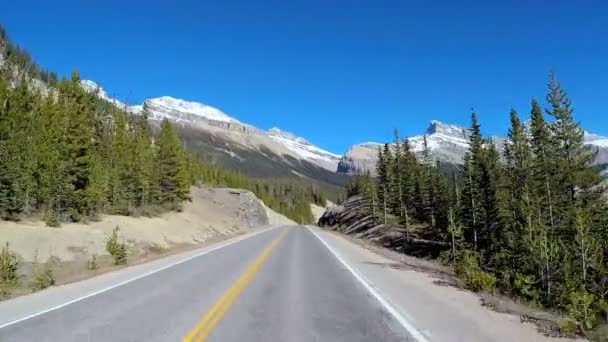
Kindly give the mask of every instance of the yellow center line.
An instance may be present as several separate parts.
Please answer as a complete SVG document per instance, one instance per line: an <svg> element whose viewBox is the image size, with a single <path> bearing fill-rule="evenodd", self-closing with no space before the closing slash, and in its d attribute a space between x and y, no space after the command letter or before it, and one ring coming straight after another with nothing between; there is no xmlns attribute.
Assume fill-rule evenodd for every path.
<svg viewBox="0 0 608 342"><path fill-rule="evenodd" d="M266 247L266 249L255 260L231 287L214 305L187 335L183 338L182 342L204 341L208 336L231 306L238 296L253 278L256 273L268 258L273 250L288 232L284 231Z"/></svg>

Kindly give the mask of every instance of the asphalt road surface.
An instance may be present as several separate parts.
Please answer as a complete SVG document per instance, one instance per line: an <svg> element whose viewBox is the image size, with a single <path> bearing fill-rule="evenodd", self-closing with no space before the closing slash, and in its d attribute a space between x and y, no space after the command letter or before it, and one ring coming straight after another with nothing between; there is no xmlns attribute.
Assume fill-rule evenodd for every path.
<svg viewBox="0 0 608 342"><path fill-rule="evenodd" d="M373 290L356 276L347 264L334 254L326 244L307 227L283 227L262 232L190 257L175 264L165 265L158 270L153 269L133 280L122 281L109 287L74 299L65 297L67 302L5 323L0 319L0 341L211 341L419 341L391 310L390 306L375 295ZM35 294L38 298L18 300L0 307L0 310L24 310L30 301L42 301L53 294L55 302L61 294L60 289L54 292ZM73 291L86 285L73 284L67 289ZM128 275L129 269L120 270Z"/></svg>

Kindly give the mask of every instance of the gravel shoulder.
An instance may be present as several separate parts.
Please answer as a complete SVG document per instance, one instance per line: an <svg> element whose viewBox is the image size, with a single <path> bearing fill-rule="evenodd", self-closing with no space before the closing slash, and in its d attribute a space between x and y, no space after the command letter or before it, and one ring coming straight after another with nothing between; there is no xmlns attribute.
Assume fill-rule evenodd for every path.
<svg viewBox="0 0 608 342"><path fill-rule="evenodd" d="M407 256L385 249L367 241L357 239L337 233L310 227L324 239L374 287L383 295L422 333L432 341L570 341L573 339L550 337L543 334L538 326L522 319L521 310L542 317L543 313L533 312L507 299L501 299L495 296L481 296L455 287L455 279L450 269L430 261ZM496 304L509 313L493 311L483 303Z"/></svg>

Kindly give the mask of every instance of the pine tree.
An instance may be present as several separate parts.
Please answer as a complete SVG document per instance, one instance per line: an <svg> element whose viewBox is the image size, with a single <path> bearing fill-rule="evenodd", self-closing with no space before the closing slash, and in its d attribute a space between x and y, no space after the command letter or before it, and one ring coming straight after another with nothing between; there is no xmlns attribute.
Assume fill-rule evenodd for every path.
<svg viewBox="0 0 608 342"><path fill-rule="evenodd" d="M118 109L114 111L113 130L109 159L109 182L107 197L109 202L112 207L112 212L119 214L128 214L131 205L133 194L133 186L134 180L132 176L133 169L132 162L135 157L132 148L128 130L126 113Z"/></svg>
<svg viewBox="0 0 608 342"><path fill-rule="evenodd" d="M91 215L91 204L87 192L91 179L91 171L93 159L93 114L91 108L90 97L80 85L80 77L77 69L72 73L71 80L64 82L63 91L64 106L67 113L65 139L66 164L65 171L67 179L67 186L64 198L66 202L62 207L70 209L69 215L72 220L77 221L81 220L83 216Z"/></svg>
<svg viewBox="0 0 608 342"><path fill-rule="evenodd" d="M409 240L410 227L412 219L412 213L414 206L417 179L416 178L416 174L418 169L416 157L412 151L409 140L405 139L402 145L402 170L399 176L401 178L403 211L403 221L406 237L405 241Z"/></svg>
<svg viewBox="0 0 608 342"><path fill-rule="evenodd" d="M549 130L537 101L533 98L531 101L531 125L530 129L531 137L531 149L533 154L532 163L532 171L533 175L532 188L534 194L536 213L536 221L539 232L539 242L538 246L541 255L540 266L540 276L543 282L544 292L550 297L552 293L552 280L554 271L555 255L554 251L557 244L554 238L555 214L554 184L556 168L554 165L555 158L554 153L554 147Z"/></svg>
<svg viewBox="0 0 608 342"><path fill-rule="evenodd" d="M9 140L11 128L11 120L8 115L10 106L9 98L11 94L8 82L5 81L4 77L0 77L0 219L4 219L13 216L18 209L15 203L15 188L13 171L11 167L11 155L9 154L11 142Z"/></svg>
<svg viewBox="0 0 608 342"><path fill-rule="evenodd" d="M584 132L574 120L571 104L565 92L555 77L551 72L548 88L547 102L550 106L546 113L555 119L550 128L552 143L556 147L555 152L557 162L555 166L557 183L553 184L556 202L556 231L560 245L565 247L560 250L561 259L570 260L571 269L562 267L560 271L561 285L559 289L562 296L568 295L575 290L572 285L568 286L567 280L576 283L571 277L573 271L582 275L578 280L579 285L588 285L587 266L591 255L599 254L599 250L591 252L586 249L592 245L588 242L605 239L605 225L606 203L602 195L605 190L601 184L602 179L597 170L591 166L591 154L584 146ZM603 281L598 278L593 283L605 289ZM570 243L577 240L578 245Z"/></svg>
<svg viewBox="0 0 608 342"><path fill-rule="evenodd" d="M161 125L160 135L158 141L158 162L159 178L160 202L167 205L174 206L188 199L189 187L187 168L185 162L185 156L175 128L166 118Z"/></svg>
<svg viewBox="0 0 608 342"><path fill-rule="evenodd" d="M149 108L145 104L141 115L132 117L132 133L133 145L132 147L134 156L132 166L133 177L134 185L133 183L135 201L138 206L146 206L153 202L158 193L157 185L157 180L156 169L154 164L155 156L155 152L154 147L150 139L151 134L148 123L149 113Z"/></svg>
<svg viewBox="0 0 608 342"><path fill-rule="evenodd" d="M485 143L486 147L484 149L483 160L481 164L481 175L479 181L481 215L480 216L480 232L478 240L478 245L482 258L482 264L488 265L495 260L492 260L498 251L498 247L496 242L502 230L502 224L500 214L501 205L500 202L501 197L499 193L500 183L500 177L499 154L493 141L489 138Z"/></svg>
<svg viewBox="0 0 608 342"><path fill-rule="evenodd" d="M452 206L450 195L450 186L448 180L442 171L440 162L437 161L431 171L431 185L432 189L431 194L431 204L433 216L433 220L431 222L431 232L437 241L445 241L448 234L447 228L449 225L449 211Z"/></svg>
<svg viewBox="0 0 608 342"><path fill-rule="evenodd" d="M391 187L391 191L393 194L393 199L392 203L393 213L398 216L400 220L403 220L404 212L403 178L402 175L404 171L403 169L404 165L404 158L402 152L397 129L394 129L394 142L393 142L395 149L394 156L394 160L392 164L393 169L391 173L395 176L392 179L393 183Z"/></svg>
<svg viewBox="0 0 608 342"><path fill-rule="evenodd" d="M26 77L22 77L14 90L8 115L12 123L11 133L9 138L12 148L8 152L12 157L15 179L16 197L19 208L19 210L31 215L35 205L34 200L34 194L36 186L34 179L34 175L36 164L36 157L34 147L34 141L36 132L34 131L37 120L37 109L36 107L40 99L29 91Z"/></svg>
<svg viewBox="0 0 608 342"><path fill-rule="evenodd" d="M529 257L535 252L537 243L537 230L534 221L535 213L532 169L532 156L529 141L523 126L513 108L510 113L511 126L508 133L508 139L505 145L504 156L506 162L505 183L502 188L506 196L504 212L502 216L504 220L504 229L499 237L502 250L501 255L503 267L511 269L513 273L521 270L529 274L535 274L536 263Z"/></svg>
<svg viewBox="0 0 608 342"><path fill-rule="evenodd" d="M461 221L464 228L465 226L464 235L465 241L469 243L474 251L478 250L479 240L481 208L481 191L480 187L481 177L481 172L484 159L481 132L476 113L472 111L471 120L471 128L469 134L469 150L464 157L463 180L464 184L462 192L461 209Z"/></svg>
<svg viewBox="0 0 608 342"><path fill-rule="evenodd" d="M378 195L380 210L384 224L387 224L388 216L388 210L390 199L389 187L391 183L391 163L392 157L389 145L384 143L384 147L379 147L377 167L376 165Z"/></svg>
<svg viewBox="0 0 608 342"><path fill-rule="evenodd" d="M423 135L423 147L422 156L418 168L418 172L416 192L416 207L417 217L419 221L430 223L431 227L435 227L435 214L433 211L432 201L435 195L434 192L432 170L432 161L428 144L427 136Z"/></svg>

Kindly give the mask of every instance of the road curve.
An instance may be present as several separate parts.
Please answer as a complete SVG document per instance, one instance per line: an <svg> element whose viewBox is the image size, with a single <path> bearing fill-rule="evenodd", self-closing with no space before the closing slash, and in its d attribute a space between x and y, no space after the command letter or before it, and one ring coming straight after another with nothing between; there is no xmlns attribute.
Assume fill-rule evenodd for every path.
<svg viewBox="0 0 608 342"><path fill-rule="evenodd" d="M403 326L390 312L310 230L304 227L285 227L267 231L217 249L43 314L0 328L0 341L203 341L212 341L413 341Z"/></svg>

